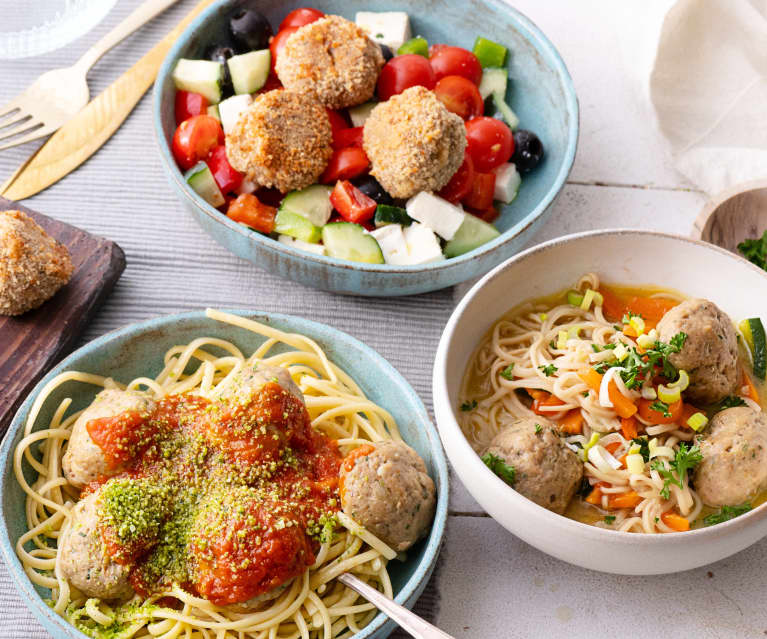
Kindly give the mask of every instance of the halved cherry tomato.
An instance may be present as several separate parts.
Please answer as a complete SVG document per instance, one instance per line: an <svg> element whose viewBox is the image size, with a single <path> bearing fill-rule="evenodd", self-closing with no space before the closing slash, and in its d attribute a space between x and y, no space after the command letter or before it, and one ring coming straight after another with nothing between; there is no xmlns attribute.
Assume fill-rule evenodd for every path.
<svg viewBox="0 0 767 639"><path fill-rule="evenodd" d="M275 36L273 36L270 42L269 47L271 54L271 67L274 71L276 61L281 52L284 47L287 40L299 27L289 27L280 30Z"/></svg>
<svg viewBox="0 0 767 639"><path fill-rule="evenodd" d="M226 194L237 189L242 183L244 176L230 165L226 153L226 149L224 145L220 145L213 148L205 161L208 165L214 178L222 193Z"/></svg>
<svg viewBox="0 0 767 639"><path fill-rule="evenodd" d="M196 115L182 122L176 129L172 142L172 151L175 158L182 170L186 170L194 166L197 162L206 158L208 154L215 146L224 144L224 134L220 122L209 115Z"/></svg>
<svg viewBox="0 0 767 639"><path fill-rule="evenodd" d="M470 213L481 219L489 224L491 224L497 220L500 214L498 210L493 206L491 206L486 209L482 211L469 210Z"/></svg>
<svg viewBox="0 0 767 639"><path fill-rule="evenodd" d="M283 88L282 84L273 68L272 68L269 73L265 84L254 94L259 95L276 89Z"/></svg>
<svg viewBox="0 0 767 639"><path fill-rule="evenodd" d="M445 45L436 45L431 48L429 61L435 73L436 81L450 75L458 75L466 78L476 85L480 83L482 76L482 67L477 57L471 52L460 47Z"/></svg>
<svg viewBox="0 0 767 639"><path fill-rule="evenodd" d="M439 191L438 195L443 198L453 203L458 203L470 192L475 175L472 158L468 153L465 152L463 162L445 187Z"/></svg>
<svg viewBox="0 0 767 639"><path fill-rule="evenodd" d="M492 172L488 173L475 173L474 179L469 192L461 201L467 206L476 210L483 211L491 207L493 203L493 199L496 175Z"/></svg>
<svg viewBox="0 0 767 639"><path fill-rule="evenodd" d="M293 27L297 28L313 22L325 16L323 12L313 8L298 8L288 13L279 26L279 32L284 29Z"/></svg>
<svg viewBox="0 0 767 639"><path fill-rule="evenodd" d="M474 162L475 170L482 172L487 172L508 161L514 150L514 143L511 131L506 124L495 118L482 116L466 121L467 149Z"/></svg>
<svg viewBox="0 0 767 639"><path fill-rule="evenodd" d="M207 113L208 101L204 96L199 93L177 90L175 98L175 116L177 125L193 116Z"/></svg>
<svg viewBox="0 0 767 639"><path fill-rule="evenodd" d="M669 424L679 422L684 413L684 406L682 400L672 403L668 405L668 412L670 416L664 417L663 412L650 408L654 401L643 398L639 400L639 415L645 420L653 424Z"/></svg>
<svg viewBox="0 0 767 639"><path fill-rule="evenodd" d="M264 204L253 194L244 193L238 196L229 206L227 212L227 216L234 221L240 223L244 224L255 230L265 233L271 233L274 229L277 209Z"/></svg>
<svg viewBox="0 0 767 639"><path fill-rule="evenodd" d="M332 156L324 172L320 178L321 182L327 184L332 183L338 180L347 180L357 176L365 172L369 165L369 160L364 150L359 147L349 147L334 151Z"/></svg>
<svg viewBox="0 0 767 639"><path fill-rule="evenodd" d="M335 187L330 196L330 201L334 208L341 216L345 220L351 222L360 224L370 220L373 216L377 207L377 203L371 198L366 195L347 180L342 179L337 182Z"/></svg>
<svg viewBox="0 0 767 639"><path fill-rule="evenodd" d="M363 135L364 127L359 127L348 128L337 131L334 135L333 140L333 145L334 149L339 149L351 147L363 147Z"/></svg>
<svg viewBox="0 0 767 639"><path fill-rule="evenodd" d="M419 85L431 90L435 87L436 79L432 67L427 59L417 54L407 54L394 57L384 65L378 79L377 92L380 100L384 101L410 87Z"/></svg>
<svg viewBox="0 0 767 639"><path fill-rule="evenodd" d="M484 111L484 103L476 85L464 77L456 75L449 75L439 80L434 89L435 96L443 103L448 110L460 116L465 120L481 115Z"/></svg>

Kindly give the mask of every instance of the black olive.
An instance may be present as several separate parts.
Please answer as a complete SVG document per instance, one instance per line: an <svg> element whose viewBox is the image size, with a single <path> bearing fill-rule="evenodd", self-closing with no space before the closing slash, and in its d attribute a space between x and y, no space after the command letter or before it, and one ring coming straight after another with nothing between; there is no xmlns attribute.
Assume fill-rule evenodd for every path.
<svg viewBox="0 0 767 639"><path fill-rule="evenodd" d="M265 49L269 47L269 40L273 33L271 26L265 16L255 9L239 8L232 16L230 20L230 32L237 45L248 51Z"/></svg>
<svg viewBox="0 0 767 639"><path fill-rule="evenodd" d="M394 57L394 53L390 47L384 44L379 44L384 60L388 62L388 61Z"/></svg>
<svg viewBox="0 0 767 639"><path fill-rule="evenodd" d="M515 164L517 170L521 173L526 173L533 169L538 165L544 154L544 149L540 139L531 131L519 129L513 134L515 149L510 161Z"/></svg>
<svg viewBox="0 0 767 639"><path fill-rule="evenodd" d="M373 176L365 175L352 180L353 185L366 195L377 202L379 204L392 204L393 200L391 196L387 193L378 181Z"/></svg>
<svg viewBox="0 0 767 639"><path fill-rule="evenodd" d="M210 60L223 64L223 75L221 84L222 98L225 98L233 94L233 89L231 77L228 66L227 60L236 54L234 50L228 46L214 46L208 50L206 57Z"/></svg>

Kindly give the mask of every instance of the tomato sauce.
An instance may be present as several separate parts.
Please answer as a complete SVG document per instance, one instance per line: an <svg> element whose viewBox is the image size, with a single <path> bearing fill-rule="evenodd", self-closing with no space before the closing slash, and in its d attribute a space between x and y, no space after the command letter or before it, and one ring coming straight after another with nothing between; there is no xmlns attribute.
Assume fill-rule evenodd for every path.
<svg viewBox="0 0 767 639"><path fill-rule="evenodd" d="M176 583L218 605L244 602L301 575L316 559L322 522L331 522L338 509L338 472L342 459L335 441L312 428L304 403L273 381L254 391L213 401L191 394L168 397L158 401L152 413L127 412L114 417L91 420L86 427L94 442L103 450L110 469L119 469L118 475L100 479L84 489L89 493L102 488L100 527L107 552L115 561L131 567L131 582L137 592L145 596Z"/></svg>

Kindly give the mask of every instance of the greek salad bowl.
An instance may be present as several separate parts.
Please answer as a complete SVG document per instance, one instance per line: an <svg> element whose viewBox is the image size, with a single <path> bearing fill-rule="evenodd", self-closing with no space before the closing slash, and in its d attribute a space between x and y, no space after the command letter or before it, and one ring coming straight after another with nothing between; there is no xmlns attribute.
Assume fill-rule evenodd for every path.
<svg viewBox="0 0 767 639"><path fill-rule="evenodd" d="M724 398L731 401L705 407L709 419L698 413L703 424L691 426L684 437L698 459L691 461L698 466L688 476L684 470L680 479L685 491L692 489L695 493L693 506L680 516L676 511L676 494L660 491L658 503L646 500L643 482L657 481L656 487L667 486L662 477L677 477L661 473L666 470L665 462L654 461L651 439L671 430L662 426L653 428L640 426L639 433L624 435L619 431L603 431L591 436L592 440L587 446L595 446L594 441L618 441L620 437L627 437L631 445L647 442L651 450L647 455L638 454L639 468L633 467L628 455L621 456L621 444L614 444L615 457L602 458L615 464L603 474L600 460L593 461L592 455L577 456L580 450L587 452L589 448L577 446L564 453L572 454L576 464L583 467L583 481L579 475L576 479L580 488L568 495L565 508L556 512L548 507L550 490L553 499L555 489L540 489L546 500L533 501L535 495L522 496L526 486L519 485L520 471L524 480L531 476L520 452L511 462L518 468L497 467L495 459L488 456L491 449L502 455L513 448L500 449L499 439L526 421L534 424L525 427L534 432L530 440L546 440L549 434L548 425L542 427L535 422L549 424L541 415L549 415L559 430L558 445L564 447L573 442L563 427L566 420L540 411L540 405L529 405L528 419L518 419L519 404L512 403L524 400L523 390L528 387L514 384L529 373L527 369L519 371L523 366L520 347L513 353L518 360L507 369L478 367L468 369L470 362L483 361L475 353L484 353L486 363L492 354L478 350L479 345L493 339L491 348L514 348L519 345L506 331L513 331L515 326L521 326L530 331L538 330L532 327L538 320L544 327L543 308L550 308L558 293L566 294L584 274L595 274L606 299L610 291L628 290L628 286L649 291L648 297L635 297L631 300L647 300L660 295L659 290L673 292L674 297L661 298L676 304L689 304L688 308L701 302L698 298L709 300L720 309L721 317L729 317L734 325L742 326L743 317L761 326L761 318L767 317L767 302L761 292L767 290L767 275L761 270L729 252L704 242L661 233L635 230L606 230L569 235L526 250L495 268L474 285L455 309L442 334L433 369L433 392L436 422L447 454L457 475L480 506L502 526L529 544L554 557L582 567L605 572L632 575L663 574L696 568L725 558L747 547L767 535L767 508L758 489L747 498L748 502L736 507L734 501L723 501L711 508L711 491L704 495L705 483L714 475L720 488L734 485L744 473L752 480L758 473L748 468L746 463L733 461L727 472L711 472L722 457L711 447L721 442L719 426L729 411L751 411L756 420L763 420L763 383L757 370L761 356L750 356L740 343L742 381L736 381L738 394ZM464 376L476 371L491 383L484 389L489 395L488 403L501 394L504 385L496 385L491 370L498 371L508 382L513 394L502 397L515 417L495 416L501 430L492 430L488 438L492 443L488 448L473 446L484 423L468 417L477 406L477 402L470 406L465 403L465 394L474 378ZM635 489L633 496L645 500L640 504L639 499L627 505L640 509L637 526L629 532L619 526L623 516L621 509L625 504L612 503L608 494L604 500L588 501L593 494L594 486L588 460L607 482L596 485L611 488L611 472L624 474L629 480L628 487ZM575 311L569 309L574 304L566 300L547 316L556 324L566 317L582 322L584 317L605 334L619 337L623 345L623 334L613 331L609 324L604 328L599 328L597 321L615 322L602 310L607 308L607 302L594 302L601 308L590 316L582 311L586 303ZM569 335L562 336L567 345L550 344L563 355L553 364L559 366L551 378L546 377L553 371L543 371L544 377L532 377L545 385L547 379L555 380L553 385L562 384L562 369L569 371L565 359L570 351L581 346L577 340L595 339L582 327L583 334L571 340ZM579 415L593 416L591 398L603 408L606 404L587 389L584 400L576 411ZM649 521L652 531L645 529L640 506L652 508L655 503L662 509L652 513L660 516ZM582 395L577 376L572 375L567 384L579 403ZM547 346L536 337L537 333L528 333L532 343L539 344L524 352L540 354ZM598 359L599 346L593 349L595 356L591 358L591 344L583 342L586 366ZM552 463L560 478L564 476L565 465L560 461ZM676 433L681 432L680 421L665 420ZM665 527L667 513L672 513L672 524L682 523L686 526ZM669 453L670 467L678 469L678 458ZM756 380L749 382L753 394L745 395L746 379ZM642 400L638 398L639 412L636 418L644 417ZM535 300L539 306L520 306L529 300ZM686 397L678 405L685 408L691 405ZM725 446L720 449L730 452L742 447ZM717 332L709 331L711 339L722 339ZM743 447L749 442L742 428L739 433L744 436ZM555 343L558 326L551 325ZM596 372L593 368L580 367L576 370ZM537 474L540 487L546 482ZM479 398L479 411L485 400ZM655 424L661 420L641 422ZM591 275L587 281L594 282L595 278ZM652 348L661 348L656 341ZM751 448L741 448L750 454ZM685 332L685 339L693 339ZM657 330L662 336L660 323ZM732 342L737 342L733 332ZM524 450L520 445L515 451ZM760 452L764 447L755 446ZM537 375L534 369L529 375ZM705 465L707 475L702 474ZM685 297L690 302L681 302Z"/></svg>
<svg viewBox="0 0 767 639"><path fill-rule="evenodd" d="M483 274L519 250L542 224L571 170L578 138L578 103L568 70L554 46L532 22L502 0L481 0L468 10L462 1L405 2L318 0L310 4L265 0L219 0L205 10L177 40L157 75L153 99L154 127L163 167L178 198L208 234L230 251L268 271L311 287L347 294L371 296L411 295L441 289ZM335 91L310 48L330 33L331 41L359 52L352 67L337 72L347 84L336 95L320 94ZM437 109L445 115L436 135L401 135L387 125L409 108ZM188 120L218 120L207 133L210 142L196 146L190 126L180 147L173 143ZM471 58L468 65L456 57L440 70L434 60L442 44ZM406 182L413 166L427 162L413 191L389 185ZM307 65L313 78L308 87L318 111L301 107ZM371 113L380 120L376 142L364 123ZM311 143L283 142L305 128ZM410 74L402 85L396 72L409 65ZM264 140L290 149L281 157ZM341 62L324 52L333 67L333 78ZM402 65L383 80L391 61ZM386 115L372 104L393 105ZM270 90L292 81L285 93ZM317 168L306 182L296 177ZM374 80L365 89L365 73ZM312 188L313 196L299 200Z"/></svg>

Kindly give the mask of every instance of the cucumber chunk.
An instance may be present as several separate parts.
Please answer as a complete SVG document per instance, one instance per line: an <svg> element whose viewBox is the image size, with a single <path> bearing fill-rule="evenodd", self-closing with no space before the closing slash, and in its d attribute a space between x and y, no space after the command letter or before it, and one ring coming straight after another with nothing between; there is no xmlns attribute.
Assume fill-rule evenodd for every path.
<svg viewBox="0 0 767 639"><path fill-rule="evenodd" d="M421 36L417 36L402 44L397 50L397 55L414 54L420 55L427 58L429 57L427 40Z"/></svg>
<svg viewBox="0 0 767 639"><path fill-rule="evenodd" d="M398 224L404 226L409 226L413 223L413 219L408 215L405 209L391 205L379 204L376 209L374 220L375 227L381 227L390 224Z"/></svg>
<svg viewBox="0 0 767 639"><path fill-rule="evenodd" d="M334 222L324 226L322 230L322 239L329 256L350 261L378 264L384 263L384 258L380 247L374 237L366 233L363 227L357 224L346 222Z"/></svg>
<svg viewBox="0 0 767 639"><path fill-rule="evenodd" d="M477 57L482 67L500 67L504 66L508 49L504 46L479 35L475 41L473 52Z"/></svg>
<svg viewBox="0 0 767 639"><path fill-rule="evenodd" d="M767 375L767 340L764 327L759 318L749 318L740 322L739 327L748 345L752 355L753 367L754 375L763 381Z"/></svg>
<svg viewBox="0 0 767 639"><path fill-rule="evenodd" d="M220 112L219 111L218 104L214 104L207 107L207 114L221 122Z"/></svg>
<svg viewBox="0 0 767 639"><path fill-rule="evenodd" d="M505 96L507 88L508 78L508 73L506 69L500 68L484 68L479 87L479 91L483 100L495 93L501 96Z"/></svg>
<svg viewBox="0 0 767 639"><path fill-rule="evenodd" d="M269 49L264 49L230 57L227 62L235 93L240 94L248 94L259 90L266 82L270 70L271 56Z"/></svg>
<svg viewBox="0 0 767 639"><path fill-rule="evenodd" d="M204 161L200 161L185 173L184 178L190 187L207 202L217 209L225 203L225 199L218 186L208 166Z"/></svg>
<svg viewBox="0 0 767 639"><path fill-rule="evenodd" d="M333 207L330 201L330 197L333 187L316 184L303 189L289 193L281 203L280 210L287 210L305 218L315 226L322 227L327 223L331 215Z"/></svg>
<svg viewBox="0 0 767 639"><path fill-rule="evenodd" d="M293 237L304 242L313 243L318 243L322 236L322 229L311 222L301 215L286 209L279 209L275 219L275 226L274 231L279 234Z"/></svg>
<svg viewBox="0 0 767 639"><path fill-rule="evenodd" d="M223 66L218 62L203 60L192 60L181 58L177 63L172 75L176 89L199 93L203 95L210 103L215 104L221 101L221 83L223 76Z"/></svg>
<svg viewBox="0 0 767 639"><path fill-rule="evenodd" d="M354 107L349 108L348 112L354 127L359 127L364 125L374 107L377 106L378 102L370 101Z"/></svg>
<svg viewBox="0 0 767 639"><path fill-rule="evenodd" d="M448 258L458 256L468 252L501 235L496 228L473 215L467 214L463 222L454 236L444 247L444 253Z"/></svg>
<svg viewBox="0 0 767 639"><path fill-rule="evenodd" d="M496 107L505 121L512 131L516 130L518 127L520 122L518 117L511 108L505 101L504 96L496 92L495 91L492 95L493 100Z"/></svg>

